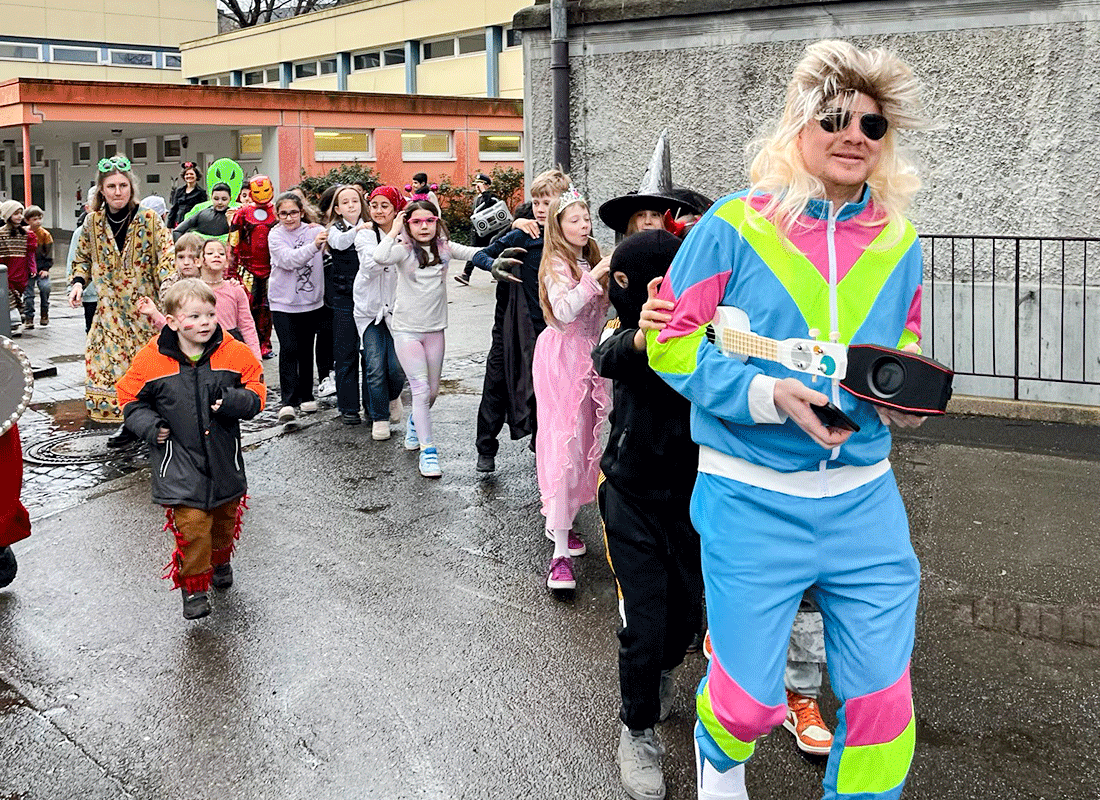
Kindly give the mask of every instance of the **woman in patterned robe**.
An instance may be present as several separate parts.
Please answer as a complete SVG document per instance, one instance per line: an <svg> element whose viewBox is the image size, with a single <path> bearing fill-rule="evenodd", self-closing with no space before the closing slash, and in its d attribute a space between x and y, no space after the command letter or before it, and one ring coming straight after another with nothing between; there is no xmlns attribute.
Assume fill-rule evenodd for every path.
<svg viewBox="0 0 1100 800"><path fill-rule="evenodd" d="M99 173L90 213L81 231L72 271L73 285L69 300L74 307L80 305L84 287L91 283L98 289L99 301L86 342L86 404L90 418L96 422L121 423L122 417L115 391L116 382L126 373L134 356L156 333L148 319L135 311L135 305L142 296L157 297L161 282L173 270L173 242L170 232L156 213L138 206L137 188L129 160L123 155L99 161Z"/></svg>

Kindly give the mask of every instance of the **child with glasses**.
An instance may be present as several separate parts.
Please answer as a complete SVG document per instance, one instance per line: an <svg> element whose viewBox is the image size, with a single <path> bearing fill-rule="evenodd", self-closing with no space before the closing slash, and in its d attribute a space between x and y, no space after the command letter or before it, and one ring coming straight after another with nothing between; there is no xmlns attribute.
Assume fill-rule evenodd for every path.
<svg viewBox="0 0 1100 800"><path fill-rule="evenodd" d="M298 194L286 191L276 199L275 209L279 224L270 231L268 238L271 266L268 296L274 326L281 348L279 371L282 404L278 416L279 421L292 428L297 424L298 410L308 413L316 412L319 407L313 395L313 360L314 342L319 328L324 291L322 252L328 237L326 229L314 221L311 211Z"/></svg>
<svg viewBox="0 0 1100 800"><path fill-rule="evenodd" d="M479 251L475 248L451 242L435 207L429 200L411 202L396 218L393 227L374 250L374 262L383 265L395 265L398 273L397 289L392 318L392 330L397 356L408 379L412 396L412 414L406 430L405 448L420 451L419 470L424 477L440 477L442 473L437 449L434 443L430 411L438 394L444 354L444 330L447 325L446 276L451 258L469 260Z"/></svg>

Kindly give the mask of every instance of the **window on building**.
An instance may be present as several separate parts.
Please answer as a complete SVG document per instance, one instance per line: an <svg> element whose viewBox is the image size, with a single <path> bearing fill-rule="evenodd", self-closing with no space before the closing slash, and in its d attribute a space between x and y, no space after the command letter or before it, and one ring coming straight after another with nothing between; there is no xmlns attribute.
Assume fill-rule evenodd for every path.
<svg viewBox="0 0 1100 800"><path fill-rule="evenodd" d="M153 52L117 50L110 50L110 63L114 65L125 66L153 67L154 63Z"/></svg>
<svg viewBox="0 0 1100 800"><path fill-rule="evenodd" d="M374 158L371 148L371 133L367 131L325 130L314 130L315 161L350 161Z"/></svg>
<svg viewBox="0 0 1100 800"><path fill-rule="evenodd" d="M425 42L422 43L422 59L425 60L454 56L455 52L455 39L453 37L445 39Z"/></svg>
<svg viewBox="0 0 1100 800"><path fill-rule="evenodd" d="M314 77L318 74L318 66L316 61L311 61L294 64L294 78L298 79Z"/></svg>
<svg viewBox="0 0 1100 800"><path fill-rule="evenodd" d="M410 161L427 160L449 160L453 158L451 133L444 131L403 131L402 136L402 152L404 160Z"/></svg>
<svg viewBox="0 0 1100 800"><path fill-rule="evenodd" d="M265 82L264 70L258 70L256 71L249 71L244 74L244 84L247 86L258 85Z"/></svg>
<svg viewBox="0 0 1100 800"><path fill-rule="evenodd" d="M319 62L320 74L335 74L337 71L337 59L333 58L331 59L324 59Z"/></svg>
<svg viewBox="0 0 1100 800"><path fill-rule="evenodd" d="M280 68L276 67L265 69L265 83L273 83L277 84L281 82Z"/></svg>
<svg viewBox="0 0 1100 800"><path fill-rule="evenodd" d="M162 157L158 160L163 161L168 161L180 158L182 154L182 144L179 136L165 136L162 141Z"/></svg>
<svg viewBox="0 0 1100 800"><path fill-rule="evenodd" d="M69 47L61 47L55 46L50 50L53 61L98 64L100 60L100 50L93 48Z"/></svg>
<svg viewBox="0 0 1100 800"><path fill-rule="evenodd" d="M521 46L522 42L522 31L509 28L505 31L505 47L514 47Z"/></svg>
<svg viewBox="0 0 1100 800"><path fill-rule="evenodd" d="M480 132L479 137L479 152L481 160L519 160L523 159L522 148L522 135L517 132Z"/></svg>
<svg viewBox="0 0 1100 800"><path fill-rule="evenodd" d="M208 78L203 78L198 80L198 85L217 85L217 78L212 79Z"/></svg>
<svg viewBox="0 0 1100 800"><path fill-rule="evenodd" d="M103 141L103 158L110 158L118 154L118 150L117 142L113 140Z"/></svg>
<svg viewBox="0 0 1100 800"><path fill-rule="evenodd" d="M258 131L241 131L238 136L238 156L240 160L258 161L262 156L263 150L262 133Z"/></svg>
<svg viewBox="0 0 1100 800"><path fill-rule="evenodd" d="M7 43L0 43L0 58L9 59L32 60L41 60L41 51L39 46L35 45Z"/></svg>
<svg viewBox="0 0 1100 800"><path fill-rule="evenodd" d="M383 53L384 62L385 66L390 66L404 64L406 60L405 56L405 52L403 48L392 48L390 49L386 49Z"/></svg>
<svg viewBox="0 0 1100 800"><path fill-rule="evenodd" d="M367 53L357 54L353 56L353 69L357 71L376 68L381 66L381 51L373 51Z"/></svg>
<svg viewBox="0 0 1100 800"><path fill-rule="evenodd" d="M486 51L486 38L484 33L462 35L458 37L458 50L459 54L466 54L482 52Z"/></svg>
<svg viewBox="0 0 1100 800"><path fill-rule="evenodd" d="M181 69L182 65L182 59L180 55L176 54L165 54L164 59L164 67L167 69Z"/></svg>
<svg viewBox="0 0 1100 800"><path fill-rule="evenodd" d="M80 142L75 145L75 156L74 161L76 165L85 165L90 164L92 147L90 142Z"/></svg>
<svg viewBox="0 0 1100 800"><path fill-rule="evenodd" d="M136 163L145 163L148 159L148 141L145 139L135 139L130 141L130 151L129 156L131 160Z"/></svg>

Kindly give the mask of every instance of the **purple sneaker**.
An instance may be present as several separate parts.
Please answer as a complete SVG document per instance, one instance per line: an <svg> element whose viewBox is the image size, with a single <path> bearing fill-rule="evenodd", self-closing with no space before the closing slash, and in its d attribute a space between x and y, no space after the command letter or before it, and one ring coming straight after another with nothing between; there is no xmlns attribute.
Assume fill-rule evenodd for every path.
<svg viewBox="0 0 1100 800"><path fill-rule="evenodd" d="M573 563L570 557L561 556L552 559L546 581L547 588L553 590L572 590L576 588L576 582L573 573Z"/></svg>
<svg viewBox="0 0 1100 800"><path fill-rule="evenodd" d="M573 557L577 557L585 555L587 551L586 545L571 528L568 535L567 546L569 555ZM546 529L545 533L547 540L554 541L553 531Z"/></svg>

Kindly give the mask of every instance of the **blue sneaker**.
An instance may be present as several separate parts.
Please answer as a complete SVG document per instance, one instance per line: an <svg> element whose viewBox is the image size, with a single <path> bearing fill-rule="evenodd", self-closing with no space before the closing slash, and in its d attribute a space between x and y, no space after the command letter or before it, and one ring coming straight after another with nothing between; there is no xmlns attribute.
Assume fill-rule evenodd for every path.
<svg viewBox="0 0 1100 800"><path fill-rule="evenodd" d="M420 451L419 464L419 470L423 477L441 477L442 472L440 466L437 450L434 446L430 446Z"/></svg>
<svg viewBox="0 0 1100 800"><path fill-rule="evenodd" d="M407 421L405 438L404 443L405 450L415 451L420 449L420 444L411 414Z"/></svg>

